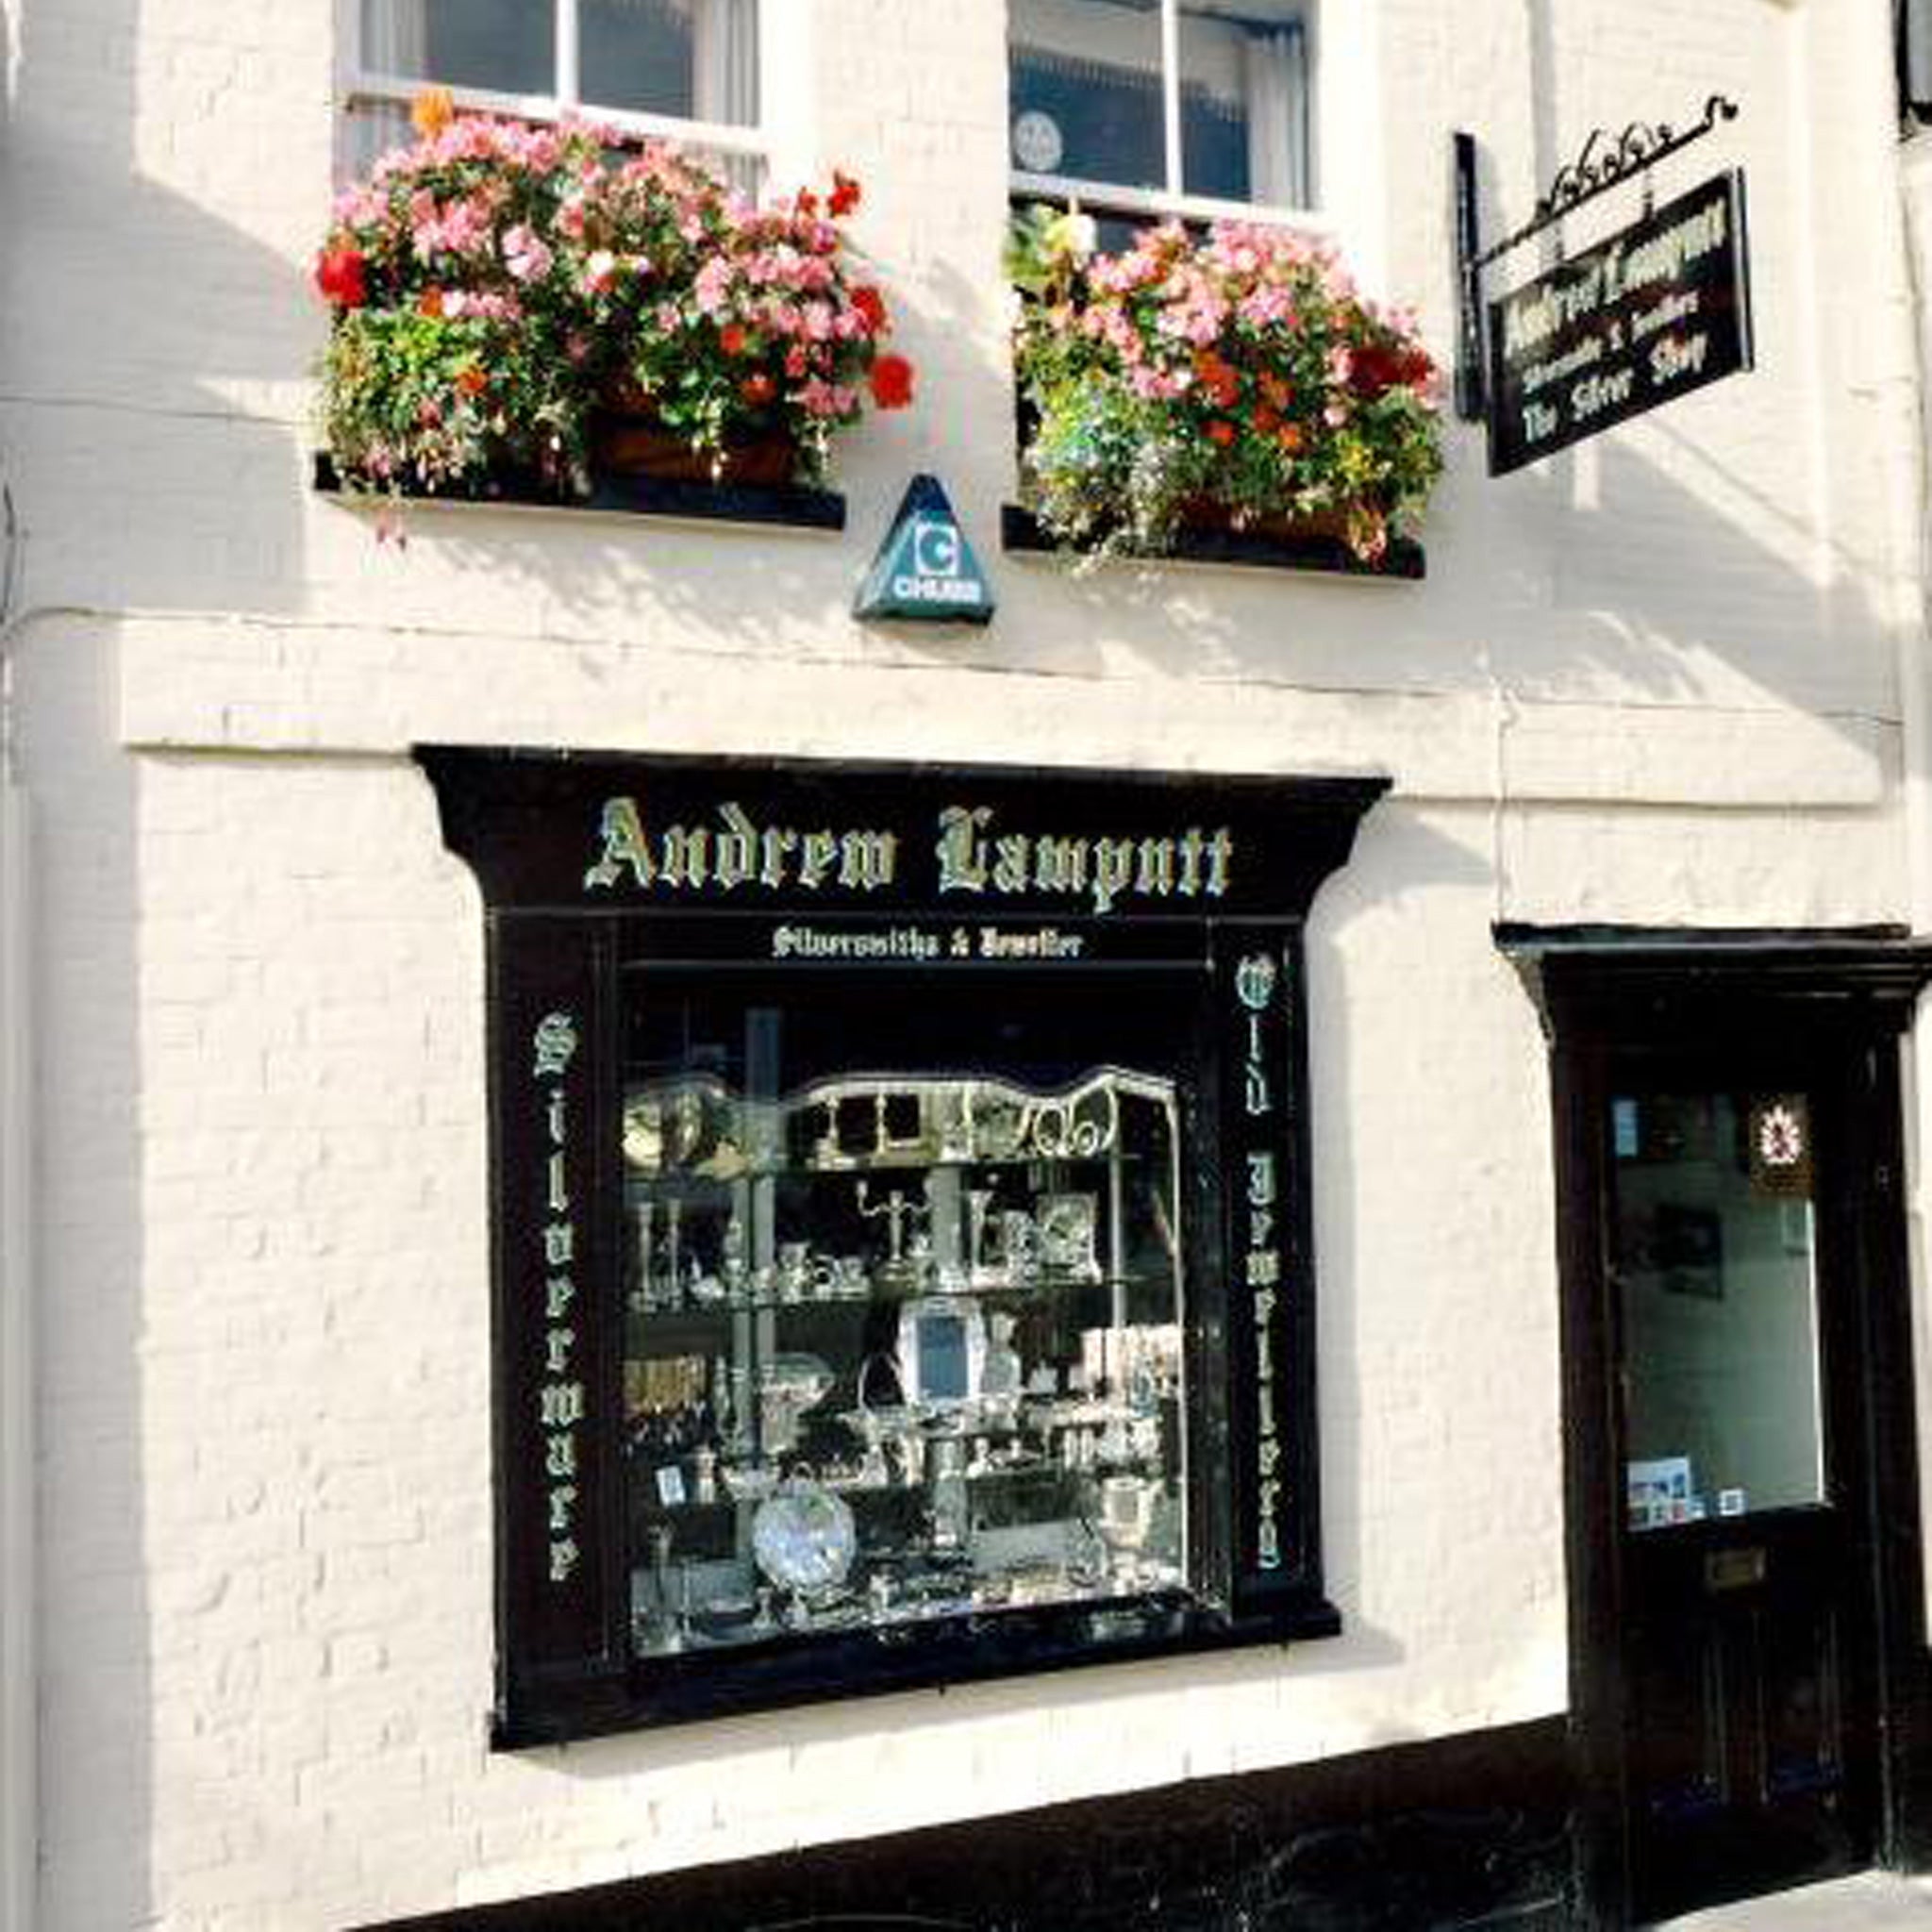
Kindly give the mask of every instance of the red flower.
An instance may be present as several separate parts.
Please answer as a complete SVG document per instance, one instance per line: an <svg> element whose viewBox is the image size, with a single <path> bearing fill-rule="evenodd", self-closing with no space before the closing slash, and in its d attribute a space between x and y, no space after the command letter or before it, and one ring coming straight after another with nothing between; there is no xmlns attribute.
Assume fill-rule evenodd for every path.
<svg viewBox="0 0 1932 1932"><path fill-rule="evenodd" d="M1219 446L1225 447L1233 442L1237 434L1235 425L1224 419L1213 419L1206 426L1206 432L1209 439Z"/></svg>
<svg viewBox="0 0 1932 1932"><path fill-rule="evenodd" d="M851 305L864 322L868 334L875 336L888 331L890 324L883 297L875 286L860 285L851 291L850 299Z"/></svg>
<svg viewBox="0 0 1932 1932"><path fill-rule="evenodd" d="M455 388L464 395L474 397L481 393L488 387L488 379L484 372L478 365L473 363L466 365L458 371L454 378Z"/></svg>
<svg viewBox="0 0 1932 1932"><path fill-rule="evenodd" d="M727 356L736 357L744 354L747 341L747 333L741 325L735 323L725 324L720 332L720 346Z"/></svg>
<svg viewBox="0 0 1932 1932"><path fill-rule="evenodd" d="M834 219L843 217L857 208L861 200L860 184L835 167L833 174L833 188L827 201L828 212Z"/></svg>
<svg viewBox="0 0 1932 1932"><path fill-rule="evenodd" d="M819 210L819 199L810 190L801 189L797 194L795 202L796 210L800 215L809 217L816 216Z"/></svg>
<svg viewBox="0 0 1932 1932"><path fill-rule="evenodd" d="M419 297L416 306L418 314L429 319L441 319L443 314L444 300L442 291L438 287L433 286L425 290Z"/></svg>
<svg viewBox="0 0 1932 1932"><path fill-rule="evenodd" d="M366 259L358 249L345 243L323 250L313 274L319 292L333 306L344 309L359 307L367 300Z"/></svg>
<svg viewBox="0 0 1932 1932"><path fill-rule="evenodd" d="M878 357L869 371L869 383L874 402L882 410L907 407L912 401L914 370L908 359L896 353Z"/></svg>
<svg viewBox="0 0 1932 1932"><path fill-rule="evenodd" d="M758 372L743 379L739 386L739 392L745 401L755 406L762 406L771 402L775 394L775 383L769 374Z"/></svg>
<svg viewBox="0 0 1932 1932"><path fill-rule="evenodd" d="M1435 376L1434 365L1426 352L1415 346L1401 343L1387 346L1373 344L1355 350L1352 361L1349 385L1355 395L1371 401L1395 386L1425 390Z"/></svg>
<svg viewBox="0 0 1932 1932"><path fill-rule="evenodd" d="M785 371L787 375L795 379L806 375L809 365L808 353L802 344L794 343L788 349L785 360Z"/></svg>
<svg viewBox="0 0 1932 1932"><path fill-rule="evenodd" d="M1195 358L1195 371L1216 405L1224 409L1232 408L1240 396L1241 383L1239 373L1210 349L1202 352Z"/></svg>

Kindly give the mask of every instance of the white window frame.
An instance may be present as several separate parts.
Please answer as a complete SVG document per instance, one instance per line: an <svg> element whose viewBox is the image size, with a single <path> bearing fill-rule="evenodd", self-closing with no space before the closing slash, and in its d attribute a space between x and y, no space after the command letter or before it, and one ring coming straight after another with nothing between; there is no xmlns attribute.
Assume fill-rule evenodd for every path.
<svg viewBox="0 0 1932 1932"><path fill-rule="evenodd" d="M451 85L433 76L405 77L367 68L362 59L361 0L339 0L348 18L344 44L347 57L340 88L341 106L346 112L371 104L407 108L425 88L442 88L458 109L531 122L553 122L574 112L635 139L666 141L769 164L772 143L766 107L766 0L755 0L759 60L759 119L752 125L736 125L584 104L580 91L578 0L556 0L555 66L558 86L555 94L523 94Z"/></svg>
<svg viewBox="0 0 1932 1932"><path fill-rule="evenodd" d="M1335 220L1318 205L1302 207L1188 194L1170 186L1153 189L1012 168L1008 176L1014 200L1074 201L1092 212L1158 218L1174 217L1191 222L1249 221L1321 233L1333 232ZM1163 125L1163 174L1169 185L1183 179L1183 140L1180 63L1181 0L1158 0L1161 35L1160 82ZM1309 0L1301 16L1305 70L1307 165L1311 177L1316 175L1318 157L1317 97L1319 5ZM1009 14L1008 60L1010 74L1012 22Z"/></svg>

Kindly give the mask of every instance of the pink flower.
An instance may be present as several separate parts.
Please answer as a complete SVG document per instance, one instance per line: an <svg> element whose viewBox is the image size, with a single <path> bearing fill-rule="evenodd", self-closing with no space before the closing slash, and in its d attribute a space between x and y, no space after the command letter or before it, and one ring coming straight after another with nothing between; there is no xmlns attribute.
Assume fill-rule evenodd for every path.
<svg viewBox="0 0 1932 1932"><path fill-rule="evenodd" d="M1238 305L1238 313L1242 323L1257 328L1280 324L1292 327L1297 312L1294 297L1285 289L1274 285L1262 285L1244 296Z"/></svg>
<svg viewBox="0 0 1932 1932"><path fill-rule="evenodd" d="M715 317L728 306L732 270L730 264L722 258L714 256L707 260L699 270L693 284L693 294L700 311L709 317Z"/></svg>
<svg viewBox="0 0 1932 1932"><path fill-rule="evenodd" d="M1180 395L1185 384L1174 376L1151 367L1143 366L1129 372L1128 379L1137 395L1146 400L1169 400Z"/></svg>
<svg viewBox="0 0 1932 1932"><path fill-rule="evenodd" d="M549 272L554 260L553 253L546 243L526 225L520 224L507 230L502 241L506 265L513 277L520 282L528 283L540 279Z"/></svg>

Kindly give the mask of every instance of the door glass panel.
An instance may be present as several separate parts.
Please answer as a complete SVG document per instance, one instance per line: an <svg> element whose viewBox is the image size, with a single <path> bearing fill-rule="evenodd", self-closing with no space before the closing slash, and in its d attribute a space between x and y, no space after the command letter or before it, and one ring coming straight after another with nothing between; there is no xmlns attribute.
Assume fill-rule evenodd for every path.
<svg viewBox="0 0 1932 1932"><path fill-rule="evenodd" d="M1621 1298L1624 1332L1627 1522L1636 1531L1819 1502L1824 1496L1810 1113L1802 1093L1624 1089L1610 1102L1610 1269Z"/></svg>

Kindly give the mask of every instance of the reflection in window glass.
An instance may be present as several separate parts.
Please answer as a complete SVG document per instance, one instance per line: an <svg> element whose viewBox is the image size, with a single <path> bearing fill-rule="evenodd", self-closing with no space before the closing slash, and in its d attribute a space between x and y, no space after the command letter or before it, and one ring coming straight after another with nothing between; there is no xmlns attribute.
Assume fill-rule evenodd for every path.
<svg viewBox="0 0 1932 1932"><path fill-rule="evenodd" d="M557 87L555 61L556 29L553 0L363 0L361 58L366 71L403 79L522 94L553 95Z"/></svg>
<svg viewBox="0 0 1932 1932"><path fill-rule="evenodd" d="M693 55L691 9L671 0L581 0L579 20L581 91L587 103L686 117L694 113Z"/></svg>
<svg viewBox="0 0 1932 1932"><path fill-rule="evenodd" d="M1308 202L1306 24L1304 0L1165 0L1174 8L1179 69L1171 75L1164 69L1162 0L1012 0L1009 61L1011 164L1020 172L1271 206L1304 206ZM1169 164L1166 108L1172 89L1179 144L1176 170Z"/></svg>
<svg viewBox="0 0 1932 1932"><path fill-rule="evenodd" d="M1235 8L1208 0L1182 0L1179 38L1183 188L1189 194L1277 206L1302 206L1307 201L1304 47L1299 7L1274 0L1244 0Z"/></svg>
<svg viewBox="0 0 1932 1932"><path fill-rule="evenodd" d="M1158 7L1124 0L1013 0L1010 15L1010 133L1013 165L1024 172L1143 188L1165 186L1164 122L1161 89L1161 26Z"/></svg>
<svg viewBox="0 0 1932 1932"><path fill-rule="evenodd" d="M579 0L581 96L588 105L741 125L757 124L757 0Z"/></svg>
<svg viewBox="0 0 1932 1932"><path fill-rule="evenodd" d="M1824 1498L1809 1113L1804 1095L1645 1091L1621 1093L1611 1103L1609 1122L1613 1203L1610 1263L1622 1303L1626 1396L1626 1476L1629 1523L1640 1531L1818 1502Z"/></svg>

